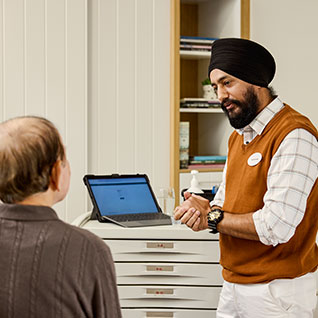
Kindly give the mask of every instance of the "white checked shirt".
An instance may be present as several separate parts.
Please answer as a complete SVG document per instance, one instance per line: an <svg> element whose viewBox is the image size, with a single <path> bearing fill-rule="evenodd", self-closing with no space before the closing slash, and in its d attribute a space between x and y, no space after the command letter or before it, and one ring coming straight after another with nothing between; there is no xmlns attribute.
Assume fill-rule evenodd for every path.
<svg viewBox="0 0 318 318"><path fill-rule="evenodd" d="M307 200L318 174L318 143L316 138L306 130L302 129L295 129L288 134L282 142L272 159L267 178L267 191L264 197L264 205L262 209L254 212L253 217L254 222L257 233L261 242L266 245L275 245L287 242L294 234L296 227L301 221L305 212ZM262 110L250 124L242 129L236 131L243 136L244 144L251 142L257 135L261 135L265 127L280 109L285 105L277 98ZM211 205L223 206L225 195L225 187L226 165L223 174L223 179L218 191Z"/></svg>

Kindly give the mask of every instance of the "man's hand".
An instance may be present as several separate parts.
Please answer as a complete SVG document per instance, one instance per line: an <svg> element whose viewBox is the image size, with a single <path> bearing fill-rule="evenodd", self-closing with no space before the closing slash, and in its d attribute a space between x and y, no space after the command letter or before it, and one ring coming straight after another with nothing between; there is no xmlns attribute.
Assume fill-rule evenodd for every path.
<svg viewBox="0 0 318 318"><path fill-rule="evenodd" d="M185 192L184 196L186 200L182 204L176 208L174 212L174 216L175 220L181 220L181 222L185 224L193 230L198 231L203 230L208 228L207 218L207 214L211 211L209 201L201 196Z"/></svg>

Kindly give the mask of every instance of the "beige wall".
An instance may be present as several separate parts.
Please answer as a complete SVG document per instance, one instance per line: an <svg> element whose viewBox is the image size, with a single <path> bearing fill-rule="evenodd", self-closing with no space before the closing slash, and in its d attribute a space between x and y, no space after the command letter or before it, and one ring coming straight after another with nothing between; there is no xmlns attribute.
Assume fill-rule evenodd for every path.
<svg viewBox="0 0 318 318"><path fill-rule="evenodd" d="M317 17L318 7L318 0L306 0L302 1L296 0L251 0L251 39L259 42L267 47L275 57L277 65L277 72L274 80L272 84L284 101L288 103L310 118L317 128L318 125L318 104L316 96L318 92L318 21Z"/></svg>
<svg viewBox="0 0 318 318"><path fill-rule="evenodd" d="M70 191L65 201L54 206L62 220L71 221L87 210L90 202L82 180L85 173L101 174L120 173L147 173L155 189L169 187L170 84L170 0L0 0L0 121L16 116L31 115L45 116L54 122L60 131L66 145L72 171Z"/></svg>

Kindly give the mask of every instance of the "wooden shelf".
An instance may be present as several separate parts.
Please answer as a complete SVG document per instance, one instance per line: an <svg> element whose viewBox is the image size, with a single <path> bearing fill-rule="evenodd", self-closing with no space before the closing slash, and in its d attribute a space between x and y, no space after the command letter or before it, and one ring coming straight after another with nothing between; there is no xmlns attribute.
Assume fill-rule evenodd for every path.
<svg viewBox="0 0 318 318"><path fill-rule="evenodd" d="M200 108L180 108L180 112L183 113L222 113L223 115L223 112L221 108L206 108L208 109Z"/></svg>
<svg viewBox="0 0 318 318"><path fill-rule="evenodd" d="M198 168L196 169L180 169L180 173L189 173L193 170L196 170L200 172L221 172L224 170L221 168L217 168L213 169L209 168Z"/></svg>
<svg viewBox="0 0 318 318"><path fill-rule="evenodd" d="M209 59L211 55L211 53L209 52L198 51L194 51L180 50L180 57L183 59Z"/></svg>

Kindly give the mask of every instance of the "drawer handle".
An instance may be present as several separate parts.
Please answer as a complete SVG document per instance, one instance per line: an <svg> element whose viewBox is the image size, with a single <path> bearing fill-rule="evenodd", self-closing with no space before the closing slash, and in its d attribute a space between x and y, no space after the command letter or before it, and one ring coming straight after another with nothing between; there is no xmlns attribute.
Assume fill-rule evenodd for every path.
<svg viewBox="0 0 318 318"><path fill-rule="evenodd" d="M161 266L147 265L146 268L147 272L173 272L174 270L174 266Z"/></svg>
<svg viewBox="0 0 318 318"><path fill-rule="evenodd" d="M149 318L169 318L174 317L174 313L172 312L146 312L146 317Z"/></svg>
<svg viewBox="0 0 318 318"><path fill-rule="evenodd" d="M146 290L146 294L157 295L172 295L174 294L174 290L172 289L163 289L147 288Z"/></svg>
<svg viewBox="0 0 318 318"><path fill-rule="evenodd" d="M168 242L147 242L146 246L147 248L156 249L173 249L174 247L174 243Z"/></svg>

